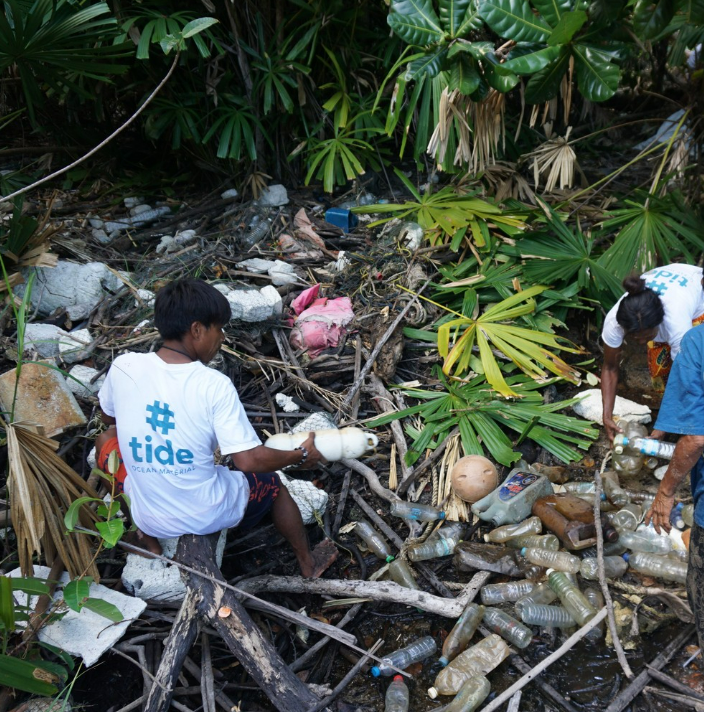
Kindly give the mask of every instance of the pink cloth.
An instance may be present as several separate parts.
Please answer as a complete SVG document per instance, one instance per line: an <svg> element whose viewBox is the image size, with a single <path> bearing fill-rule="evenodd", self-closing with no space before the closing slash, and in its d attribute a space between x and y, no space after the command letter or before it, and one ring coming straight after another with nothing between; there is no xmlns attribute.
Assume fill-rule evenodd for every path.
<svg viewBox="0 0 704 712"><path fill-rule="evenodd" d="M320 285L316 285L301 293L292 303L292 307L296 316L290 338L291 345L295 348L306 349L311 359L327 348L336 347L347 332L346 327L354 318L351 300L345 296L333 299L318 298Z"/></svg>

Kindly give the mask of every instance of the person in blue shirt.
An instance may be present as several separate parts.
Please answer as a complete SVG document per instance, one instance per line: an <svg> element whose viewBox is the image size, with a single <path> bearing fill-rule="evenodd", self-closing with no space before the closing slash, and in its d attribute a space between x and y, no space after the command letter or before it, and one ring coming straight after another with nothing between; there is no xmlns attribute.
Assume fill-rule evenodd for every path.
<svg viewBox="0 0 704 712"><path fill-rule="evenodd" d="M704 650L704 498L704 397L704 325L688 330L681 342L680 353L672 368L655 426L656 430L680 435L671 461L659 487L654 501L644 520L646 525L652 522L658 532L662 529L669 532L671 528L670 515L676 490L687 474L691 472L691 489L694 501L694 518L689 547L689 561L687 579L688 598L695 616L700 646Z"/></svg>

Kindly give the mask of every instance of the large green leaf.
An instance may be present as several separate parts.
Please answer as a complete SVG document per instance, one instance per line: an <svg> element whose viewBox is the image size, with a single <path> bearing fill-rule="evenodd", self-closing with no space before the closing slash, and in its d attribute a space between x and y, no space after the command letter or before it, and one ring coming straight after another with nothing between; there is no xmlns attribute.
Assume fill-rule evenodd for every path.
<svg viewBox="0 0 704 712"><path fill-rule="evenodd" d="M474 0L439 0L439 16L443 28L448 35L453 38L457 37L467 11Z"/></svg>
<svg viewBox="0 0 704 712"><path fill-rule="evenodd" d="M573 0L532 0L532 3L547 23L553 28L557 26L564 13L570 11L573 4Z"/></svg>
<svg viewBox="0 0 704 712"><path fill-rule="evenodd" d="M115 518L108 521L98 522L96 524L96 528L102 537L107 548L111 548L115 546L122 536L124 532L124 523L122 519L118 518Z"/></svg>
<svg viewBox="0 0 704 712"><path fill-rule="evenodd" d="M396 35L410 45L424 46L439 42L443 39L445 33L440 25L440 21L433 8L431 0L392 0L387 22Z"/></svg>
<svg viewBox="0 0 704 712"><path fill-rule="evenodd" d="M455 36L458 37L463 37L472 30L480 29L483 25L482 19L479 13L478 4L479 0L471 0L467 8L465 15Z"/></svg>
<svg viewBox="0 0 704 712"><path fill-rule="evenodd" d="M88 597L82 606L105 618L113 622L120 622L124 620L124 617L121 611L113 604L102 599Z"/></svg>
<svg viewBox="0 0 704 712"><path fill-rule="evenodd" d="M437 76L442 67L442 64L447 55L448 51L447 47L439 47L431 50L424 56L409 62L404 78L407 81L416 81L424 76L433 77Z"/></svg>
<svg viewBox="0 0 704 712"><path fill-rule="evenodd" d="M0 575L0 622L5 631L6 636L13 632L15 628L15 603L13 595L13 589L11 579L5 575Z"/></svg>
<svg viewBox="0 0 704 712"><path fill-rule="evenodd" d="M704 25L704 0L679 0L677 4L677 10L684 14L686 23L690 25Z"/></svg>
<svg viewBox="0 0 704 712"><path fill-rule="evenodd" d="M448 86L452 89L459 89L460 92L466 95L472 94L479 86L480 76L476 61L471 57L465 54L457 57L451 67L449 82Z"/></svg>
<svg viewBox="0 0 704 712"><path fill-rule="evenodd" d="M479 11L482 18L500 37L520 42L546 42L552 30L547 24L533 13L530 4L525 0L482 0Z"/></svg>
<svg viewBox="0 0 704 712"><path fill-rule="evenodd" d="M575 59L575 66L579 90L584 97L593 102L605 101L613 96L618 88L620 77L620 68L611 62L611 55L599 49L587 45L575 44L572 49Z"/></svg>
<svg viewBox="0 0 704 712"><path fill-rule="evenodd" d="M574 35L580 30L587 20L587 14L583 11L573 11L565 12L552 32L548 40L548 45L555 46L566 44L571 41Z"/></svg>
<svg viewBox="0 0 704 712"><path fill-rule="evenodd" d="M34 661L19 659L8 655L0 654L0 685L30 693L45 696L50 696L58 693L58 688L52 683L58 680L55 674L46 670L43 661Z"/></svg>
<svg viewBox="0 0 704 712"><path fill-rule="evenodd" d="M514 88L519 81L519 77L508 69L496 59L494 54L487 55L483 65L484 77L489 85L498 92L505 93Z"/></svg>
<svg viewBox="0 0 704 712"><path fill-rule="evenodd" d="M675 0L638 0L633 11L633 27L637 36L642 39L654 39L663 32L671 21L675 11Z"/></svg>
<svg viewBox="0 0 704 712"><path fill-rule="evenodd" d="M512 51L503 66L518 75L531 75L535 74L552 62L557 59L560 54L561 48L552 46L546 47L541 47L541 45L533 45L535 51L529 51L525 53Z"/></svg>
<svg viewBox="0 0 704 712"><path fill-rule="evenodd" d="M527 102L533 104L542 103L551 99L556 96L559 90L560 83L568 68L569 64L570 53L568 49L561 48L560 53L557 59L553 61L531 77L526 86L525 97Z"/></svg>
<svg viewBox="0 0 704 712"><path fill-rule="evenodd" d="M66 605L73 610L79 612L89 595L90 589L90 584L92 580L90 577L83 577L85 578L75 579L69 582L64 586L63 595Z"/></svg>

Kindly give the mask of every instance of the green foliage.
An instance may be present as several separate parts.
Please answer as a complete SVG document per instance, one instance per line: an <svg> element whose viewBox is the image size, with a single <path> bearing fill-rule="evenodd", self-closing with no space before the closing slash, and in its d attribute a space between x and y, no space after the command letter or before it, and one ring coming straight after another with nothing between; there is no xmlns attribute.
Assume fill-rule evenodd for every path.
<svg viewBox="0 0 704 712"><path fill-rule="evenodd" d="M92 577L85 577L68 582L64 587L63 592L64 601L70 609L79 612L84 608L88 609L113 622L121 622L125 618L118 608L113 604L101 599L90 597L90 585L92 582Z"/></svg>
<svg viewBox="0 0 704 712"><path fill-rule="evenodd" d="M583 457L572 446L585 450L598 435L597 431L580 419L563 415L557 412L573 404L575 400L544 404L538 391L543 385L521 375L508 378L510 387L517 399L499 399L481 375L466 381L458 381L446 378L438 371L441 386L438 390L418 389L404 389L404 396L422 401L418 405L380 417L369 423L369 427L377 427L401 418L420 416L424 426L420 432L407 427L414 440L407 459L408 464L415 462L427 448L436 448L455 427L459 427L461 441L465 454L484 454L484 447L495 460L506 466L520 458L505 430L513 431L519 440L529 438L565 462L577 461Z"/></svg>

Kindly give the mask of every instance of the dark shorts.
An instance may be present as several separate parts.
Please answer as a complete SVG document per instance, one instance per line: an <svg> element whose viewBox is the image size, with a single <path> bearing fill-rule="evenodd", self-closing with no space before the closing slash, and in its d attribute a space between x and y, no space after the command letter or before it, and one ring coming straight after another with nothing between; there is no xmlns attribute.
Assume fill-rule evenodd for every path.
<svg viewBox="0 0 704 712"><path fill-rule="evenodd" d="M704 529L695 522L691 530L689 549L689 558L687 576L687 587L689 603L694 615L701 650L704 650Z"/></svg>
<svg viewBox="0 0 704 712"><path fill-rule="evenodd" d="M240 531L246 531L257 525L270 510L279 493L282 484L277 473L256 474L252 473L243 473L248 481L250 491L248 503L243 518L237 526Z"/></svg>

